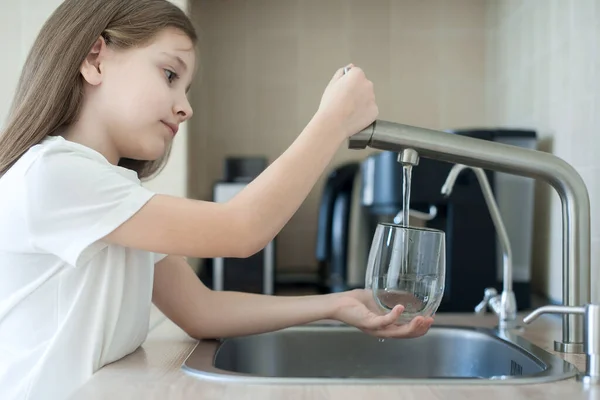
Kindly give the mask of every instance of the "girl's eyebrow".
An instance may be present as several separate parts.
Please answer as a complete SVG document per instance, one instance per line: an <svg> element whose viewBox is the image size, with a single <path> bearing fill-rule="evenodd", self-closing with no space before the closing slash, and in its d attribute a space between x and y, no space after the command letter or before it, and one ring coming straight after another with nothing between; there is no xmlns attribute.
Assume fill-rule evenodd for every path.
<svg viewBox="0 0 600 400"><path fill-rule="evenodd" d="M165 52L161 52L161 54L163 54L175 60L182 70L185 71L187 70L187 65L183 60L181 57ZM191 85L190 85L186 87L186 94L188 93L191 87Z"/></svg>
<svg viewBox="0 0 600 400"><path fill-rule="evenodd" d="M161 54L163 54L175 60L184 71L187 70L187 66L185 62L181 59L181 57L167 53L168 52L161 52Z"/></svg>

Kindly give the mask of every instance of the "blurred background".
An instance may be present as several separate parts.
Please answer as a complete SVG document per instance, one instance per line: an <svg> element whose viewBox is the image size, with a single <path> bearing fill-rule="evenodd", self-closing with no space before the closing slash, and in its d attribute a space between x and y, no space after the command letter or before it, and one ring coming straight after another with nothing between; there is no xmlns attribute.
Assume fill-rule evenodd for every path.
<svg viewBox="0 0 600 400"><path fill-rule="evenodd" d="M199 31L199 70L190 95L195 114L178 135L169 163L163 172L145 185L158 192L222 202L233 196L289 146L316 112L323 90L336 69L351 62L362 68L374 83L381 119L549 151L571 163L586 181L591 200L592 264L600 263L600 173L600 0L182 0L174 1L191 15ZM364 271L374 222L391 219L402 208L401 179L392 154L342 148L298 211L269 247L247 260L191 260L199 275L210 287L281 294L337 291L364 285ZM413 208L424 213L434 204L439 212L427 225L444 229L452 240L448 240L448 296L441 310L464 311L472 309L483 296L483 287L501 287L500 257L493 228L476 179L467 172L449 200L438 194L450 166L428 159L413 172ZM528 307L532 294L552 302L561 302L562 251L561 202L546 183L488 172L515 252L515 287L520 307ZM1 51L0 126L5 122L20 69L41 25L61 1L57 0L0 0ZM598 301L598 285L594 286L591 300Z"/></svg>

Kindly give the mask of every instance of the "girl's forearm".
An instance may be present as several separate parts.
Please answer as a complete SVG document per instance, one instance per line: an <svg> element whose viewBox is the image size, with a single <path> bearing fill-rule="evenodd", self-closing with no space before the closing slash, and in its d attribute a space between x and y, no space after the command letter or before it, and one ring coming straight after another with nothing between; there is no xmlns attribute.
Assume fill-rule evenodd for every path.
<svg viewBox="0 0 600 400"><path fill-rule="evenodd" d="M344 137L334 119L323 115L317 114L290 147L261 174L228 203L233 215L237 215L237 219L242 222L243 237L249 238L242 244L246 250L241 253L248 256L260 250L277 235L301 205L341 145Z"/></svg>
<svg viewBox="0 0 600 400"><path fill-rule="evenodd" d="M292 297L282 296L272 296L238 292L218 291L212 291L206 297L202 316L199 320L197 331L192 335L198 338L218 338L262 333L330 318L335 312L337 305L337 294Z"/></svg>

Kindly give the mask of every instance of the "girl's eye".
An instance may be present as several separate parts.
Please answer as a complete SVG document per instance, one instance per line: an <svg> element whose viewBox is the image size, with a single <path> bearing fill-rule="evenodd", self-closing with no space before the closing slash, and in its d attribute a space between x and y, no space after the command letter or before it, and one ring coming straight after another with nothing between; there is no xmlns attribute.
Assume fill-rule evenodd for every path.
<svg viewBox="0 0 600 400"><path fill-rule="evenodd" d="M166 76L170 84L171 83L177 79L178 75L175 72L168 69L164 69L165 73Z"/></svg>

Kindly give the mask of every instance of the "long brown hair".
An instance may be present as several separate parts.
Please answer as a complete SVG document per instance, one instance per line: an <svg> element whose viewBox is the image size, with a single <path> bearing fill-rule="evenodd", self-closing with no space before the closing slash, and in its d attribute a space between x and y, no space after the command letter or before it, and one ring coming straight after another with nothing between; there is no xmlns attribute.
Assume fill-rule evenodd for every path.
<svg viewBox="0 0 600 400"><path fill-rule="evenodd" d="M171 27L181 30L196 44L197 37L193 24L182 10L166 0L65 0L55 11L44 24L36 39L24 65L18 84L5 131L0 136L0 177L30 148L42 141L46 136L56 134L57 130L76 121L81 107L83 94L83 78L80 73L80 67L96 40L102 35L108 45L123 49L147 43L164 28ZM169 153L170 148L161 159L152 161L121 159L119 165L135 170L140 178L147 178L158 172L164 165Z"/></svg>

